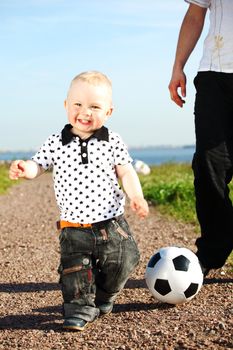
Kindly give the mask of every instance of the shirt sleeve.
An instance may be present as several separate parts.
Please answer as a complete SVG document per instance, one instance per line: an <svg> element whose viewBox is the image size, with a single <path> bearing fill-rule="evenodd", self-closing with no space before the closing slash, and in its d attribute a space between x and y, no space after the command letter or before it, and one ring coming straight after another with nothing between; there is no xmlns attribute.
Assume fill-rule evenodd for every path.
<svg viewBox="0 0 233 350"><path fill-rule="evenodd" d="M114 148L114 157L115 165L125 165L133 162L133 160L129 154L128 149L126 145L118 134L114 133L114 139L115 143Z"/></svg>
<svg viewBox="0 0 233 350"><path fill-rule="evenodd" d="M34 161L45 170L46 170L52 167L54 159L53 158L54 149L55 139L56 135L51 135L51 136L47 138L47 139L44 143L40 148L36 154L32 157L33 162Z"/></svg>
<svg viewBox="0 0 233 350"><path fill-rule="evenodd" d="M210 7L211 3L211 0L183 0L186 2L190 4L195 4L201 7L206 8Z"/></svg>

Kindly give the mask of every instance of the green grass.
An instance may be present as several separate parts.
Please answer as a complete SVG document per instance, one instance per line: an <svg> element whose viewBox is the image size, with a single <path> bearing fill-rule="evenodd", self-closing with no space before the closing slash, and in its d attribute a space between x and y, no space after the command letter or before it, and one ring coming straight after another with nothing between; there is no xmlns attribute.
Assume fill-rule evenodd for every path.
<svg viewBox="0 0 233 350"><path fill-rule="evenodd" d="M190 223L197 224L195 212L195 203L193 193L193 177L190 165L186 164L173 164L171 163L158 166L154 166L149 176L140 176L140 179L145 197L148 201L157 206L159 210L165 214L169 214L177 219Z"/></svg>
<svg viewBox="0 0 233 350"><path fill-rule="evenodd" d="M5 164L1 164L0 167L0 194L2 194L6 193L9 187L13 185L14 182L11 180L10 180L8 176L9 166Z"/></svg>

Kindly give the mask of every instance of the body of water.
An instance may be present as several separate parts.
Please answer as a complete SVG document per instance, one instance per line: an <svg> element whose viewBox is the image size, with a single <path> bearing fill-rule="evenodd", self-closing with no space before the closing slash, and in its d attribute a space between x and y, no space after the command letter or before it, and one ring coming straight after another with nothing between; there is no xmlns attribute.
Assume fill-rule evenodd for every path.
<svg viewBox="0 0 233 350"><path fill-rule="evenodd" d="M135 160L141 160L147 164L150 165L158 165L164 163L171 162L178 163L183 162L187 162L191 163L195 149L195 147L150 147L152 148L133 149L129 150L132 158Z"/></svg>
<svg viewBox="0 0 233 350"><path fill-rule="evenodd" d="M137 148L133 148L129 149L129 153L134 160L140 160L144 162L149 165L158 165L163 163L172 162L178 163L183 162L187 162L191 163L195 148L191 146L186 147L157 147ZM0 152L0 161L11 161L17 159L30 159L35 152L33 151L17 151L13 152Z"/></svg>

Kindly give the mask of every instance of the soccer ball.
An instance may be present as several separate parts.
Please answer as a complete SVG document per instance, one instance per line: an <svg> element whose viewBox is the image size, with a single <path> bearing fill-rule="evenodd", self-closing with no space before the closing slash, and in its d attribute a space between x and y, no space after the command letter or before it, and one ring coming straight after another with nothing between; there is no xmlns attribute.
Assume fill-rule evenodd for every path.
<svg viewBox="0 0 233 350"><path fill-rule="evenodd" d="M176 304L183 303L191 300L199 291L203 282L203 273L197 257L193 252L186 248L174 247L164 247L157 251L150 259L147 265L145 276L146 283L150 291L155 298L165 303Z"/></svg>

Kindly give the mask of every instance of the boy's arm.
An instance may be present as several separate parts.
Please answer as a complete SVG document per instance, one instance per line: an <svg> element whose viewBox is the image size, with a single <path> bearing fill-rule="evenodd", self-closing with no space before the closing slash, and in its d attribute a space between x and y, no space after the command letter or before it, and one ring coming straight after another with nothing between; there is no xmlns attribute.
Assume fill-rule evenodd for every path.
<svg viewBox="0 0 233 350"><path fill-rule="evenodd" d="M26 160L28 161L20 160L15 160L17 161L13 161L10 167L9 172L9 178L12 180L18 180L19 178L32 179L36 178L44 172L44 169L37 164L37 163L32 160Z"/></svg>
<svg viewBox="0 0 233 350"><path fill-rule="evenodd" d="M186 77L183 69L199 38L201 34L204 24L205 17L207 9L194 4L190 4L183 21L180 31L177 46L175 60L171 80L169 84L169 89L171 98L178 106L182 107L184 102L185 102L182 98L186 97ZM182 89L181 90L181 97L178 93L178 88Z"/></svg>
<svg viewBox="0 0 233 350"><path fill-rule="evenodd" d="M140 218L144 218L148 215L149 211L147 202L144 198L140 182L136 172L133 167L132 164L128 164L124 165L117 165L116 168L117 175L118 177L121 181L124 189L126 193L130 200L130 206L133 211L135 211Z"/></svg>

